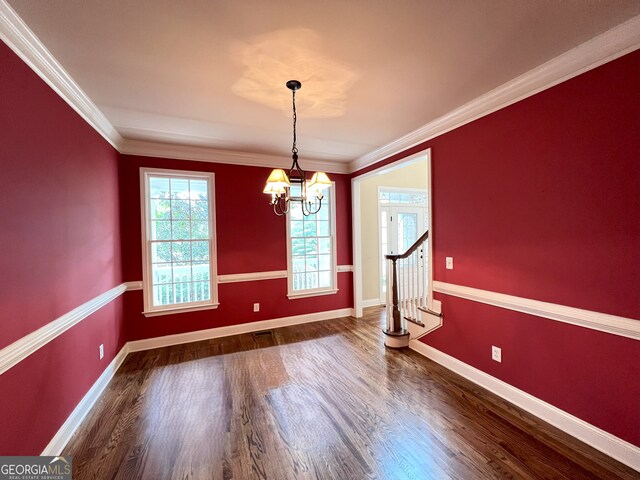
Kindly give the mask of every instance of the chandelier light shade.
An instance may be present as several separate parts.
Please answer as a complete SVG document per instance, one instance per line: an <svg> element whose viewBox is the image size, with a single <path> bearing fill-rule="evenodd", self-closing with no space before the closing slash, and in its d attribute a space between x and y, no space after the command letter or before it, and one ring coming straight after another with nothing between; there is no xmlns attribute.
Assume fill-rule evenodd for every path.
<svg viewBox="0 0 640 480"><path fill-rule="evenodd" d="M307 173L298 165L298 150L296 144L296 126L297 120L295 99L296 93L301 87L301 83L296 80L290 80L285 85L292 91L293 125L292 164L288 172L282 169L273 169L268 178L263 193L271 195L271 204L276 215L283 216L288 213L292 202L300 202L302 213L306 216L315 214L322 208L323 190L331 186L331 181L325 172L317 172L312 175L310 180L307 179ZM297 194L292 196L292 186Z"/></svg>

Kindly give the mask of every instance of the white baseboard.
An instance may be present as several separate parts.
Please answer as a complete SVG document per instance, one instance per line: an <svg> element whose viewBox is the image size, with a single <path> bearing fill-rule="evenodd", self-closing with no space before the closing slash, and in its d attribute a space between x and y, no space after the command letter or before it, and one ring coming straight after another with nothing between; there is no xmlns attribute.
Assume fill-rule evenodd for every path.
<svg viewBox="0 0 640 480"><path fill-rule="evenodd" d="M411 349L440 364L450 370L481 386L587 444L636 470L640 471L640 448L621 439L570 414L515 387L440 351L419 341L412 340L409 345Z"/></svg>
<svg viewBox="0 0 640 480"><path fill-rule="evenodd" d="M362 304L363 308L364 308L383 305L383 301L381 303L379 298L373 298L371 299L363 300Z"/></svg>
<svg viewBox="0 0 640 480"><path fill-rule="evenodd" d="M59 456L71 438L86 416L90 411L125 359L128 353L128 345L125 344L85 395L40 455L47 456Z"/></svg>
<svg viewBox="0 0 640 480"><path fill-rule="evenodd" d="M234 335L259 331L269 329L313 322L349 316L353 316L353 308L345 308L336 310L313 313L245 323L241 324L183 333L128 342L129 352L141 351L156 348L187 343Z"/></svg>

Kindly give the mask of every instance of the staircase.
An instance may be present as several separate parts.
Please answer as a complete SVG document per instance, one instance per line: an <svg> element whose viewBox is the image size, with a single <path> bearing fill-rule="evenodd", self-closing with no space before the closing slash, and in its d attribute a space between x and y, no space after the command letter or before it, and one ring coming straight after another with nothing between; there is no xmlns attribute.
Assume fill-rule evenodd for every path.
<svg viewBox="0 0 640 480"><path fill-rule="evenodd" d="M442 315L439 301L433 300L430 284L427 249L429 232L428 230L403 254L386 255L388 284L387 293L386 312L385 345L392 348L400 348L408 346L410 339L417 339L438 328L442 325Z"/></svg>

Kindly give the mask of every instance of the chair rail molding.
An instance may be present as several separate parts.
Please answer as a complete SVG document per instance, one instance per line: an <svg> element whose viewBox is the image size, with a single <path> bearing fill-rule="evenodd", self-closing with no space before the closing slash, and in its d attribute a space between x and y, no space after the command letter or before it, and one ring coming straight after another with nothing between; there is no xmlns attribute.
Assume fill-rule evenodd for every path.
<svg viewBox="0 0 640 480"><path fill-rule="evenodd" d="M504 294L474 288L435 281L434 286L434 291L440 293L528 314L592 329L637 340L640 340L640 320L623 317L551 303Z"/></svg>
<svg viewBox="0 0 640 480"><path fill-rule="evenodd" d="M127 290L127 285L123 283L103 293L65 314L41 327L0 350L0 374L5 372L36 351L63 333L89 316L121 295Z"/></svg>

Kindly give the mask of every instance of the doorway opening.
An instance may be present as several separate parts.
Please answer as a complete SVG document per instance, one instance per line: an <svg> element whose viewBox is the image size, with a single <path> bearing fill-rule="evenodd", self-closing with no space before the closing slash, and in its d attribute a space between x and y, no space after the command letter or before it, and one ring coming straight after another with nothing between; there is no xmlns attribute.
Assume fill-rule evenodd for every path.
<svg viewBox="0 0 640 480"><path fill-rule="evenodd" d="M383 262L385 252L398 251L402 253L431 226L431 167L430 148L398 161L368 172L352 179L354 313L356 317L362 317L364 307L384 304L386 300L384 293L387 284L386 273L386 266ZM432 298L432 270L429 263L429 297ZM430 260L432 256L431 240L428 240L426 254Z"/></svg>
<svg viewBox="0 0 640 480"><path fill-rule="evenodd" d="M426 189L419 189L396 187L378 186L379 234L379 260L380 264L379 277L379 304L384 304L386 300L387 284L387 261L384 255L391 254L400 254L408 250L411 246L424 232L429 221L428 216L428 193Z"/></svg>

